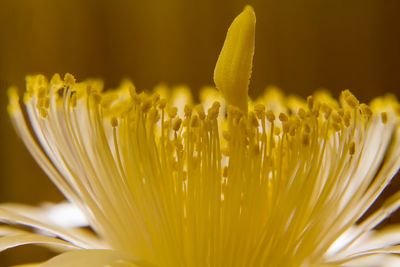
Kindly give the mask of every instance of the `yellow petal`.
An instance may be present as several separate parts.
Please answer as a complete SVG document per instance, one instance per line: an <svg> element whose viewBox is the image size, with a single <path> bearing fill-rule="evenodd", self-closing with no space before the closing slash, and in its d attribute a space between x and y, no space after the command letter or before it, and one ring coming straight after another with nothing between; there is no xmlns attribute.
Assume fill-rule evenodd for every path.
<svg viewBox="0 0 400 267"><path fill-rule="evenodd" d="M222 93L228 104L233 105L239 108L243 111L247 112L247 100L249 83L251 75L255 43L255 27L256 19L254 11L251 6L246 6L242 12L235 19L228 30L226 38L214 71L214 81L217 87Z"/></svg>

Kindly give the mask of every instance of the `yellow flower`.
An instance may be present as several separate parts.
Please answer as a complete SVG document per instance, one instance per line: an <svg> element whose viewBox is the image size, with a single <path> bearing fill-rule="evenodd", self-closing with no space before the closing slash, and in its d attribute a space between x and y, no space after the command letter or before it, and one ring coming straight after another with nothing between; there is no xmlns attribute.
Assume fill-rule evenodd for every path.
<svg viewBox="0 0 400 267"><path fill-rule="evenodd" d="M125 80L118 89L103 91L101 81L93 80L77 83L70 73L62 79L56 74L49 81L41 75L27 77L27 88L23 99L25 111L21 108L16 89L10 89L9 111L16 130L32 155L70 202L83 213L93 233L75 227L77 222L60 224L59 220L43 219L48 212L40 213L40 209L8 204L0 205L0 221L25 226L27 230L1 225L0 250L33 242L53 248L63 253L38 266L154 266L158 267L221 266L367 266L393 266L400 263L392 254L399 253L400 229L396 226L377 231L375 227L400 206L400 194L395 194L378 211L359 221L390 182L400 166L399 125L399 103L391 96L375 99L368 105L360 103L348 90L342 92L338 101L325 92L318 92L304 100L285 96L279 90L271 88L259 99L249 100L247 96L254 52L255 16L252 7L246 7L231 25L215 69L214 78L217 89L205 88L200 95L201 103L195 105L187 88L182 87L171 89L159 85L151 94L137 93L133 84Z"/></svg>

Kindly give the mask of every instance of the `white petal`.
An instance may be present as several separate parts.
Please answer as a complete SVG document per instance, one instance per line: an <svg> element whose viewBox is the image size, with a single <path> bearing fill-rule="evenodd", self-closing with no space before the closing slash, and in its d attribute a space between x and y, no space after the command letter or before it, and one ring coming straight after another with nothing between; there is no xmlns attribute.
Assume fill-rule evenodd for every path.
<svg viewBox="0 0 400 267"><path fill-rule="evenodd" d="M73 251L61 254L42 264L40 267L80 267L115 266L134 267L151 266L149 265L139 265L135 264L133 260L117 252L110 250L80 250L78 251Z"/></svg>
<svg viewBox="0 0 400 267"><path fill-rule="evenodd" d="M51 248L66 250L73 249L80 249L72 244L56 238L44 236L36 234L20 234L18 235L6 236L0 238L0 252L5 250L11 248L23 245L31 244L44 245Z"/></svg>
<svg viewBox="0 0 400 267"><path fill-rule="evenodd" d="M73 244L82 248L86 248L90 249L97 248L103 248L105 247L100 240L92 235L90 235L81 229L66 229L58 226L45 223L25 216L12 209L8 209L3 206L0 209L0 222L20 224L42 231L50 235L54 235L59 237Z"/></svg>
<svg viewBox="0 0 400 267"><path fill-rule="evenodd" d="M342 250L351 243L353 239L354 239L358 232L356 228L354 227L350 227L352 228L347 229L344 233L340 235L338 239L336 239L334 243L331 245L326 254L327 257L329 258L333 256L337 253Z"/></svg>
<svg viewBox="0 0 400 267"><path fill-rule="evenodd" d="M330 264L337 265L342 265L345 263L352 262L356 260L361 260L367 258L365 257L374 256L396 254L400 254L400 245L396 245L398 246L392 246L381 248L374 249L358 252L355 253L344 257L345 258L338 259L334 261L329 262Z"/></svg>
<svg viewBox="0 0 400 267"><path fill-rule="evenodd" d="M400 258L399 256L391 255L371 255L373 256L368 256L348 262L346 262L345 266L348 267L391 267L400 266Z"/></svg>
<svg viewBox="0 0 400 267"><path fill-rule="evenodd" d="M39 207L35 207L26 205L10 203L11 204L1 204L0 207L4 208L11 209L18 212L18 213L35 220L48 222L47 223L67 228L78 227L83 227L88 226L88 222L85 216L82 212L76 205L67 202L63 202L58 204L53 204L47 203Z"/></svg>
<svg viewBox="0 0 400 267"><path fill-rule="evenodd" d="M384 229L376 231L369 231L364 233L358 237L356 241L350 244L342 251L338 255L339 257L343 257L347 255L378 249L400 244L400 226L391 226ZM354 233L358 233L357 229Z"/></svg>

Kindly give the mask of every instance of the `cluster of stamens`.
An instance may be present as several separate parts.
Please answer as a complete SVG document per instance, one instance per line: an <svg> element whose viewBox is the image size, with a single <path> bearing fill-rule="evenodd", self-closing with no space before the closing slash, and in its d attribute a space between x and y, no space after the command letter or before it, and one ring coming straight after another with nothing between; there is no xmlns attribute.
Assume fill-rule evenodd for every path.
<svg viewBox="0 0 400 267"><path fill-rule="evenodd" d="M216 266L262 266L268 258L270 266L278 266L283 262L303 262L306 255L324 255L342 228L334 229L334 218L347 210L346 206L336 205L345 199L353 199L356 204L356 196L346 188L358 171L357 163L366 151L368 143L378 130L386 128L390 131L397 127L399 106L392 96L377 99L369 106L361 103L346 89L337 102L326 93L318 93L303 100L287 100L278 92L267 93L258 100L249 103L249 111L209 99L204 103L173 106L173 100L159 93L137 93L132 83L125 82L116 90L103 90L101 81L92 80L77 84L72 75L67 74L63 80L55 74L49 83L43 75L27 77L27 90L24 97L28 115L38 139L54 165L67 180L54 182L70 184L71 190L68 194L85 203L98 203L87 206L98 220L103 218L97 231L119 249L147 257L158 255L154 262L164 262L166 266L194 266L200 262L211 262ZM20 110L17 93L10 90L10 112L17 115ZM109 213L120 219L117 229L114 221L103 215ZM100 203L90 196L103 196ZM251 231L237 231L243 227L251 227ZM112 198L107 196L106 191L115 192ZM289 222L293 227L287 228Z"/></svg>

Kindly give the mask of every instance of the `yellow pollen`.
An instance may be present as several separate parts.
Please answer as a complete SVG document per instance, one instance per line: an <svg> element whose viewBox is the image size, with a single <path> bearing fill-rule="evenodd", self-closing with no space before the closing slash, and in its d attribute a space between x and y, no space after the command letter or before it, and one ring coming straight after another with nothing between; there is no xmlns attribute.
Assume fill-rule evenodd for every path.
<svg viewBox="0 0 400 267"><path fill-rule="evenodd" d="M277 136L279 136L281 134L282 130L279 128L275 128L274 130L274 134Z"/></svg>
<svg viewBox="0 0 400 267"><path fill-rule="evenodd" d="M265 105L261 104L256 104L254 108L254 111L258 118L259 119L261 120L264 119L265 115Z"/></svg>
<svg viewBox="0 0 400 267"><path fill-rule="evenodd" d="M164 97L162 100L161 98L158 104L158 105L160 109L164 109L165 108L167 104L167 101Z"/></svg>
<svg viewBox="0 0 400 267"><path fill-rule="evenodd" d="M92 91L91 96L95 104L100 104L102 99L102 97L99 93L95 92L93 92Z"/></svg>
<svg viewBox="0 0 400 267"><path fill-rule="evenodd" d="M309 134L305 133L303 133L302 137L301 141L302 139L302 143L304 146L308 146L310 143L310 138Z"/></svg>
<svg viewBox="0 0 400 267"><path fill-rule="evenodd" d="M341 128L339 124L337 123L333 123L332 125L333 129L337 132L341 130Z"/></svg>
<svg viewBox="0 0 400 267"><path fill-rule="evenodd" d="M206 115L205 114L204 109L202 105L197 105L195 108L196 111L198 115L201 120L204 120Z"/></svg>
<svg viewBox="0 0 400 267"><path fill-rule="evenodd" d="M178 110L176 107L170 107L168 110L168 115L171 119L176 117Z"/></svg>
<svg viewBox="0 0 400 267"><path fill-rule="evenodd" d="M364 103L363 103L359 105L361 106L360 107L364 115L368 116L366 117L370 117L374 114L373 113L370 107Z"/></svg>
<svg viewBox="0 0 400 267"><path fill-rule="evenodd" d="M336 123L340 123L341 121L341 117L337 111L334 111L331 115L332 120Z"/></svg>
<svg viewBox="0 0 400 267"><path fill-rule="evenodd" d="M174 131L178 131L181 126L182 122L182 119L178 118L176 118L173 122L172 127Z"/></svg>
<svg viewBox="0 0 400 267"><path fill-rule="evenodd" d="M200 121L198 115L194 115L193 117L192 115L191 122L191 127L198 127L200 125Z"/></svg>
<svg viewBox="0 0 400 267"><path fill-rule="evenodd" d="M306 111L302 108L301 107L298 111L298 115L301 119L305 119L306 117Z"/></svg>
<svg viewBox="0 0 400 267"><path fill-rule="evenodd" d="M48 115L48 113L46 109L40 107L39 109L39 113L42 118L46 118Z"/></svg>
<svg viewBox="0 0 400 267"><path fill-rule="evenodd" d="M350 155L354 155L355 151L355 143L353 142L351 142L349 146L349 151Z"/></svg>
<svg viewBox="0 0 400 267"><path fill-rule="evenodd" d="M65 86L70 87L74 86L76 81L73 75L72 75L68 73L66 75L65 73L64 80ZM58 77L56 76L57 77L53 77L57 80L58 80Z"/></svg>
<svg viewBox="0 0 400 267"><path fill-rule="evenodd" d="M185 105L184 110L185 117L190 117L192 113L192 109L189 105Z"/></svg>
<svg viewBox="0 0 400 267"><path fill-rule="evenodd" d="M279 120L283 122L284 122L288 121L288 118L286 114L282 113L280 113L279 116Z"/></svg>
<svg viewBox="0 0 400 267"><path fill-rule="evenodd" d="M269 110L269 112L268 110L266 114L268 121L272 123L275 119L275 116L273 112Z"/></svg>
<svg viewBox="0 0 400 267"><path fill-rule="evenodd" d="M343 93L344 99L349 106L353 108L356 108L359 104L359 102L357 98L352 94L351 93L349 90L345 90Z"/></svg>
<svg viewBox="0 0 400 267"><path fill-rule="evenodd" d="M286 121L283 121L282 125L282 129L284 133L289 133L290 129L291 129L291 125L290 122Z"/></svg>
<svg viewBox="0 0 400 267"><path fill-rule="evenodd" d="M111 124L113 128L114 126L114 128L118 126L118 122L117 118L113 117L111 119Z"/></svg>
<svg viewBox="0 0 400 267"><path fill-rule="evenodd" d="M384 124L386 124L388 120L388 117L387 112L382 112L381 115L381 119Z"/></svg>

